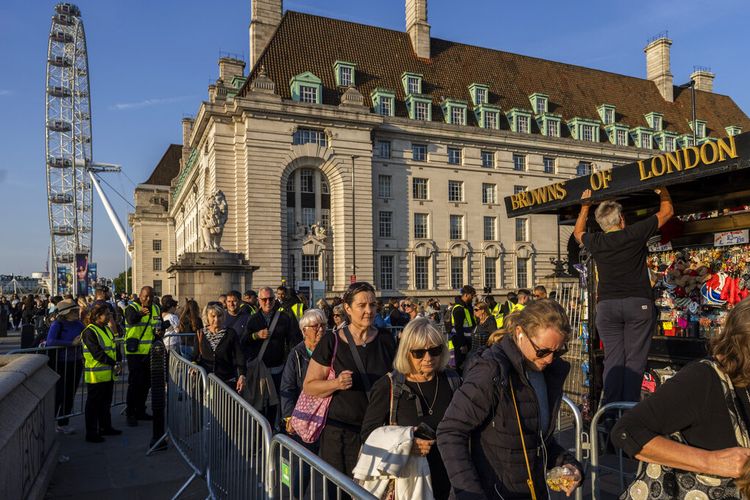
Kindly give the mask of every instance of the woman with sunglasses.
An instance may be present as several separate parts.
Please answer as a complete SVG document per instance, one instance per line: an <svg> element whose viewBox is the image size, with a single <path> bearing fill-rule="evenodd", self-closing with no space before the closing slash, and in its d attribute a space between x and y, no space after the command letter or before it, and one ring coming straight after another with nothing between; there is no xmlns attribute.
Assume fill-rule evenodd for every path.
<svg viewBox="0 0 750 500"><path fill-rule="evenodd" d="M569 496L581 483L582 467L575 458L557 443L553 435L563 393L563 386L571 365L562 359L571 330L567 316L559 304L547 298L529 304L522 310L505 318L506 336L471 361L464 374L464 382L455 394L438 428L437 442L455 493L460 498L527 499L535 495L537 499L549 498L546 482L546 470L562 465L570 470L575 480L566 491Z"/></svg>
<svg viewBox="0 0 750 500"><path fill-rule="evenodd" d="M325 425L320 437L320 457L338 470L350 476L355 465L361 444L361 426L368 403L368 394L373 384L391 369L395 352L395 341L388 330L379 330L373 326L377 306L374 288L367 282L358 282L350 285L343 298L343 305L350 322L322 338L313 353L309 364L303 387L305 394L322 398L332 396ZM328 376L332 368L337 378L328 381Z"/></svg>
<svg viewBox="0 0 750 500"><path fill-rule="evenodd" d="M415 318L403 330L391 373L376 382L370 395L370 401L362 425L362 438L364 442L374 430L385 425L411 426L415 428L415 435L411 454L426 457L430 468L433 495L437 499L447 499L450 492L450 482L442 459L435 443L434 433L451 401L454 389L458 387L460 380L457 373L447 368L449 355L446 339L426 318Z"/></svg>
<svg viewBox="0 0 750 500"><path fill-rule="evenodd" d="M333 329L337 330L342 327L342 325L348 322L348 318L344 309L343 304L339 304L333 308L333 312L332 316L333 322Z"/></svg>

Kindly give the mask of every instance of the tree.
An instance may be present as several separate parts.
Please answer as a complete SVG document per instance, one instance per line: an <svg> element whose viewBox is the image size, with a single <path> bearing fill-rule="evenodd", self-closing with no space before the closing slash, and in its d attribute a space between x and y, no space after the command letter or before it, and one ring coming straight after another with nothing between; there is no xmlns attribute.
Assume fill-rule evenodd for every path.
<svg viewBox="0 0 750 500"><path fill-rule="evenodd" d="M114 287L117 293L121 293L126 291L126 289L130 291L131 286L128 284L127 288L126 285L132 277L132 267L129 267L126 272L121 272L113 281Z"/></svg>

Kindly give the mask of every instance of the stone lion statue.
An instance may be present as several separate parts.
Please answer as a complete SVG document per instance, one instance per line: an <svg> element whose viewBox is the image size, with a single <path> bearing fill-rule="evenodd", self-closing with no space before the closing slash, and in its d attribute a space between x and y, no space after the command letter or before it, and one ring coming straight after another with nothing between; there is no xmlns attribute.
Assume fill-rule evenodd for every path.
<svg viewBox="0 0 750 500"><path fill-rule="evenodd" d="M223 234L223 230L228 218L228 205L224 193L220 190L216 190L213 195L207 198L201 210L201 224L204 247L205 250L214 251L223 251L220 242Z"/></svg>

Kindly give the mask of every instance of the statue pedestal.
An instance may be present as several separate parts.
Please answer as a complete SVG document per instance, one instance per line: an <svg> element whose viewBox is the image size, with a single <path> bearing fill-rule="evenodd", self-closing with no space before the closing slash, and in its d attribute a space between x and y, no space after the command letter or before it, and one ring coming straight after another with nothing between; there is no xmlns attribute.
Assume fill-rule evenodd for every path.
<svg viewBox="0 0 750 500"><path fill-rule="evenodd" d="M242 293L252 288L252 274L259 267L250 265L242 253L235 253L207 251L203 252L192 252L183 254L175 264L166 269L176 280L176 296L181 302L185 299L192 299L196 300L201 309L210 301L217 301L220 295L232 290L236 290Z"/></svg>

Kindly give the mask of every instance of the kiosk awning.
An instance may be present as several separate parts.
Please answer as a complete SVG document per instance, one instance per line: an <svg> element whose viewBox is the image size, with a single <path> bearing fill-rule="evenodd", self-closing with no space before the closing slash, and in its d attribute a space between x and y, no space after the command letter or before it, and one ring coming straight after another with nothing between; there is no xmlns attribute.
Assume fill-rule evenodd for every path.
<svg viewBox="0 0 750 500"><path fill-rule="evenodd" d="M606 200L620 200L627 199L625 209L629 212L658 207L658 200L652 189L661 186L668 186L678 215L730 208L747 203L750 198L750 132L735 136L709 141L673 152L665 152L651 158L584 176L525 191L505 198L506 210L509 218L531 214L558 214L563 221L575 219L579 210L581 196L584 190L591 189L594 203Z"/></svg>

